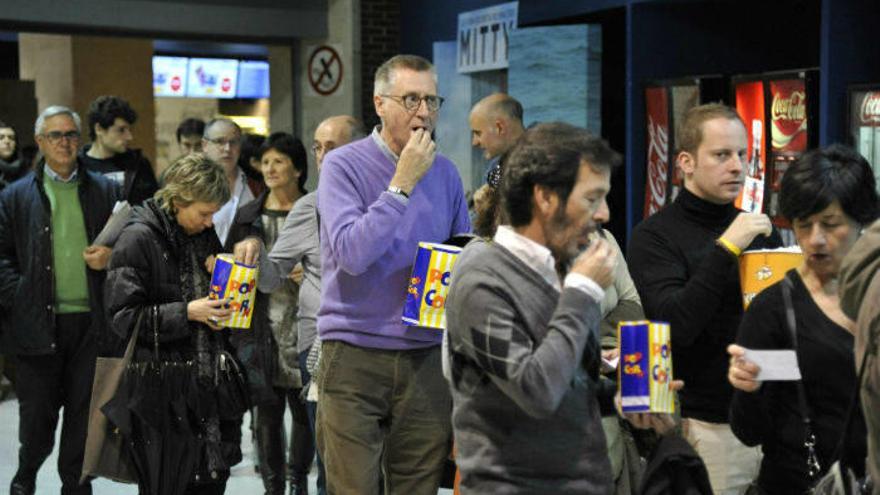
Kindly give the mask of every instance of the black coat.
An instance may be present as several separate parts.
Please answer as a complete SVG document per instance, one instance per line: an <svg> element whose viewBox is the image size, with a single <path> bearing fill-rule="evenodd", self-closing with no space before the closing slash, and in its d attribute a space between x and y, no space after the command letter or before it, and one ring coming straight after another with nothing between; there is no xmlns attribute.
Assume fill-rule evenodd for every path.
<svg viewBox="0 0 880 495"><path fill-rule="evenodd" d="M163 353L173 353L174 357L191 355L193 351L193 331L187 316L187 304L182 291L180 279L181 261L181 250L175 221L163 212L152 198L135 209L129 223L125 228L115 246L108 270L106 286L106 307L111 330L121 342L127 342L139 314L155 304L158 309L158 339ZM197 236L204 247L203 257L220 252L221 246L213 229L207 229ZM141 331L139 338L138 353L150 351L155 338L152 333Z"/></svg>
<svg viewBox="0 0 880 495"><path fill-rule="evenodd" d="M240 419L246 406L230 408L229 393L231 382L217 381L214 368L207 374L213 382L203 382L202 357L207 358L208 366L213 367L219 351L229 351L227 330L203 332L208 328L202 324L189 321L187 315L187 290L183 286L182 271L205 270L204 261L208 256L220 253L221 246L214 229L210 228L193 236L187 236L173 217L162 210L154 199L149 199L135 209L115 246L108 270L106 285L106 306L113 336L121 342L127 342L139 315L144 314L133 359L137 363L155 361L153 354L158 346L159 362L194 362L192 369L168 374L151 389L147 379L140 386L130 373L119 389L132 399L111 407L111 421L118 420L126 409L136 410L144 395L152 390L175 397L171 391L179 392L184 397L176 410L170 403L147 409L158 411L152 419L136 414L133 421L151 425L177 423L182 424L170 434L158 433L155 443L167 447L177 441L191 454L198 451L197 468L173 475L192 480L191 476L209 476L201 479L211 481L207 445L216 441L225 469L218 481L228 476L228 468L241 461L240 440ZM207 430L215 419L219 420L219 438L211 438ZM146 437L147 427L127 433L133 438ZM194 251L195 262L190 264L185 256ZM206 336L206 341L199 345L199 334ZM193 294L192 299L207 295ZM155 320L150 315L155 306ZM165 468L151 466L153 470Z"/></svg>
<svg viewBox="0 0 880 495"><path fill-rule="evenodd" d="M132 149L108 159L96 159L86 155L91 145L86 145L79 153L80 162L93 171L103 174L109 174L115 172L125 172L122 186L122 198L128 201L133 206L142 204L145 200L153 197L159 187L153 170L149 160L144 157L140 149Z"/></svg>
<svg viewBox="0 0 880 495"><path fill-rule="evenodd" d="M4 189L0 197L0 305L4 313L5 344L15 353L26 355L54 354L56 345L54 266L51 225L51 208L43 186L43 164L39 163L37 168ZM78 192L86 229L87 239L91 242L103 228L119 195L118 187L112 181L80 167ZM106 272L87 269L89 303L92 313L90 332L94 335L101 335L106 324L103 314L103 284Z"/></svg>

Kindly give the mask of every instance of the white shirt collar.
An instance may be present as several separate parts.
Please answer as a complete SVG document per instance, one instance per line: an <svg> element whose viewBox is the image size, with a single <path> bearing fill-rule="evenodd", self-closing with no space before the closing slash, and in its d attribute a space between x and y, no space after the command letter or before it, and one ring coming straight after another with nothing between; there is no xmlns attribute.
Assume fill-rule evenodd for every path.
<svg viewBox="0 0 880 495"><path fill-rule="evenodd" d="M73 170L70 176L66 179L63 178L51 168L48 164L44 163L43 171L50 179L56 182L67 183L73 182L78 179L78 167Z"/></svg>
<svg viewBox="0 0 880 495"><path fill-rule="evenodd" d="M555 265L555 260L550 250L546 247L516 232L509 225L500 225L494 237L494 241L506 249L536 272L558 291L562 288Z"/></svg>

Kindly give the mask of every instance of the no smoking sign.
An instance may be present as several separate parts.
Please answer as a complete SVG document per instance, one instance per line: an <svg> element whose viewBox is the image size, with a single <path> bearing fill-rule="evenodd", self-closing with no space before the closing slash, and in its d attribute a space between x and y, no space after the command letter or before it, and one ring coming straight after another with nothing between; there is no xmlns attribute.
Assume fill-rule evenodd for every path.
<svg viewBox="0 0 880 495"><path fill-rule="evenodd" d="M337 50L330 46L324 45L313 48L310 52L308 63L308 76L310 87L316 93L323 96L328 96L333 94L340 86L343 75L343 67L341 58Z"/></svg>

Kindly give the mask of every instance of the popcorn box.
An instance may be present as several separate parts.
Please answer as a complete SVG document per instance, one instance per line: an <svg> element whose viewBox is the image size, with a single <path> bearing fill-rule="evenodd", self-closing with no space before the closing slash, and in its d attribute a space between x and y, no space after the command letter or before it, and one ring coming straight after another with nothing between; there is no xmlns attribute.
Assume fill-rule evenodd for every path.
<svg viewBox="0 0 880 495"><path fill-rule="evenodd" d="M618 334L620 354L620 361L618 367L618 380L623 412L646 412L669 413L675 412L675 392L669 388L673 379L672 366L670 324L652 321L625 321L618 324Z"/></svg>
<svg viewBox="0 0 880 495"><path fill-rule="evenodd" d="M406 325L426 327L441 330L446 328L445 304L449 287L451 272L461 248L454 246L424 242L420 242L417 251L407 291L402 320Z"/></svg>
<svg viewBox="0 0 880 495"><path fill-rule="evenodd" d="M751 302L762 290L783 279L787 271L800 265L803 260L803 255L798 247L769 250L757 250L747 251L742 254L739 261L739 270L744 309L748 308Z"/></svg>
<svg viewBox="0 0 880 495"><path fill-rule="evenodd" d="M235 262L233 256L229 254L221 254L216 257L208 297L212 299L226 299L231 300L229 304L234 313L229 319L220 321L219 325L231 328L250 329L256 294L257 267Z"/></svg>

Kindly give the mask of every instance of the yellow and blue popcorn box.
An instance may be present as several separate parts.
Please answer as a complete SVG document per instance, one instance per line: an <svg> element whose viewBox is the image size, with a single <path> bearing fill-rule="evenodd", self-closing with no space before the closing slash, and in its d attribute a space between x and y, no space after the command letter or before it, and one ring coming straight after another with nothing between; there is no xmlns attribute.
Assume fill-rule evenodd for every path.
<svg viewBox="0 0 880 495"><path fill-rule="evenodd" d="M209 299L225 299L229 301L229 306L233 311L233 315L229 319L218 322L220 326L241 329L250 329L256 296L257 269L255 266L247 265L235 261L231 254L219 254L215 259L209 294Z"/></svg>
<svg viewBox="0 0 880 495"><path fill-rule="evenodd" d="M673 413L675 409L675 392L670 388L673 379L670 324L652 321L625 321L618 324L618 334L620 354L620 361L618 367L618 380L623 412L632 413L641 412Z"/></svg>
<svg viewBox="0 0 880 495"><path fill-rule="evenodd" d="M442 330L446 328L445 304L448 292L453 267L461 248L449 245L424 242L420 242L416 254L408 286L402 319L405 325L431 328Z"/></svg>

